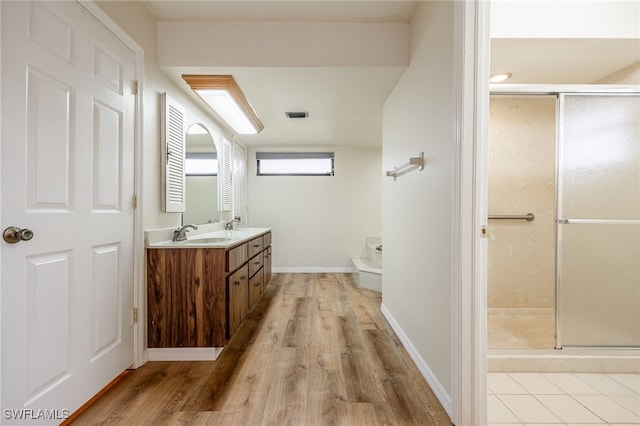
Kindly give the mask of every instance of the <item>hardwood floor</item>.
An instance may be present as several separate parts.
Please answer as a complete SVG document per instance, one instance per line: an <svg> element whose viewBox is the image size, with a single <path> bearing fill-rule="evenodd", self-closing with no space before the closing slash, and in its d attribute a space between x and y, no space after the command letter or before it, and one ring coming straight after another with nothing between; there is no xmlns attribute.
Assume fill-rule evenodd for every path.
<svg viewBox="0 0 640 426"><path fill-rule="evenodd" d="M125 377L76 419L73 425L173 425L446 425L451 425L450 419L380 313L380 293L358 288L350 274L275 274L261 299L215 362L149 362Z"/></svg>

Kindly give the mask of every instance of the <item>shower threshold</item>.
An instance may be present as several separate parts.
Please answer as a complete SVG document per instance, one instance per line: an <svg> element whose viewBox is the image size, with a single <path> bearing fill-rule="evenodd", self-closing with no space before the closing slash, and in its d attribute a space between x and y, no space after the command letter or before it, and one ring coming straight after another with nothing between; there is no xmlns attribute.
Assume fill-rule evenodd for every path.
<svg viewBox="0 0 640 426"><path fill-rule="evenodd" d="M640 373L640 348L565 348L561 350L549 349L488 349L488 372L572 372L595 373Z"/></svg>

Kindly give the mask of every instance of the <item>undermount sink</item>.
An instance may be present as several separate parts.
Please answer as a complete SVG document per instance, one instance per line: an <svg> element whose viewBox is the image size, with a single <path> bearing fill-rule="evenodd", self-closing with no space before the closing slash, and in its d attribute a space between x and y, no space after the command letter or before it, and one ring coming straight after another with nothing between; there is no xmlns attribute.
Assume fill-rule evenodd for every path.
<svg viewBox="0 0 640 426"><path fill-rule="evenodd" d="M189 239L181 243L185 244L206 244L219 243L223 242L230 241L230 238L222 237L211 237L213 238L209 238Z"/></svg>

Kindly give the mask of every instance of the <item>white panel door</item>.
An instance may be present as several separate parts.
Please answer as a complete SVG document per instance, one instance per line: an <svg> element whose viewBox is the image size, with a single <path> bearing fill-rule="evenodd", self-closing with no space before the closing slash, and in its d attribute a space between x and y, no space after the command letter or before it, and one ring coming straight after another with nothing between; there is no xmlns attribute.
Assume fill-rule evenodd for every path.
<svg viewBox="0 0 640 426"><path fill-rule="evenodd" d="M2 138L1 229L13 226L33 230L33 239L12 244L1 240L2 272L2 421L7 424L31 423L56 424L78 408L133 362L133 309L134 165L135 54L78 2L4 2L0 2L2 22Z"/></svg>

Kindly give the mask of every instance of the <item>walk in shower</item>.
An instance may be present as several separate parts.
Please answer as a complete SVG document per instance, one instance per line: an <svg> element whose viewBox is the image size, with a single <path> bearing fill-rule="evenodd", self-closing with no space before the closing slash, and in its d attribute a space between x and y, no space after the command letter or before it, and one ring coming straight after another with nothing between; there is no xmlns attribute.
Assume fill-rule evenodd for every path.
<svg viewBox="0 0 640 426"><path fill-rule="evenodd" d="M640 326L640 95L636 93L608 91L556 91L527 86L517 92L493 92L490 99L489 174L488 339L490 369L497 371L504 367L520 369L515 363L504 364L519 357L531 369L536 358L543 359L546 367L554 368L549 358L558 358L565 371L577 367L566 363L569 354L582 360L604 354L617 359L615 370L640 370ZM593 366L581 366L592 372Z"/></svg>

